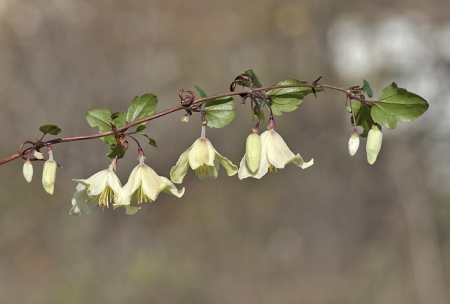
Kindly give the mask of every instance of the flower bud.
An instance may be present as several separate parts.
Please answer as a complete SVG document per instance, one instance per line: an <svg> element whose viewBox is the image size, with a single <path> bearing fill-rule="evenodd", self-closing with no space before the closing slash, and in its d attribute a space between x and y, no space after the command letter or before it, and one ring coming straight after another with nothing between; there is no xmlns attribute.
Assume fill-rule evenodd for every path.
<svg viewBox="0 0 450 304"><path fill-rule="evenodd" d="M368 134L366 147L367 157L368 162L372 165L376 160L379 152L381 148L382 140L382 134L380 125L374 124L371 130L369 130Z"/></svg>
<svg viewBox="0 0 450 304"><path fill-rule="evenodd" d="M33 175L33 167L29 158L27 158L26 162L24 164L23 169L23 173L25 180L29 183L31 182Z"/></svg>
<svg viewBox="0 0 450 304"><path fill-rule="evenodd" d="M259 134L255 133L251 133L247 138L246 143L246 147L245 158L247 167L251 173L254 173L258 171L260 163L261 155L261 140Z"/></svg>
<svg viewBox="0 0 450 304"><path fill-rule="evenodd" d="M36 150L33 152L34 157L38 159L43 159L44 157L42 153Z"/></svg>
<svg viewBox="0 0 450 304"><path fill-rule="evenodd" d="M356 153L359 147L360 143L360 141L358 133L355 130L351 135L351 136L348 143L349 154L353 157Z"/></svg>
<svg viewBox="0 0 450 304"><path fill-rule="evenodd" d="M45 162L43 170L42 181L43 186L45 191L50 194L52 195L54 191L54 185L55 181L57 164L56 163L53 159L52 151L50 149L49 152L49 159Z"/></svg>

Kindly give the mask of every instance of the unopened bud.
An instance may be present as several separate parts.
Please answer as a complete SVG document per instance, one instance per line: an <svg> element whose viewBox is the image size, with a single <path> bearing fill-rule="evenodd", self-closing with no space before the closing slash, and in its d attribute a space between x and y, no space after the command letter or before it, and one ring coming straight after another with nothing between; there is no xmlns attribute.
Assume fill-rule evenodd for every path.
<svg viewBox="0 0 450 304"><path fill-rule="evenodd" d="M33 175L33 167L29 158L27 158L26 162L24 164L23 169L23 173L25 180L29 183L31 182Z"/></svg>
<svg viewBox="0 0 450 304"><path fill-rule="evenodd" d="M42 181L43 186L46 192L52 195L54 191L54 186L55 182L56 174L57 163L53 160L52 150L49 150L49 159L45 162L43 170Z"/></svg>
<svg viewBox="0 0 450 304"><path fill-rule="evenodd" d="M381 148L382 142L382 137L383 137L380 126L376 124L374 124L371 130L369 130L368 134L366 147L367 155L367 159L370 165L374 164Z"/></svg>
<svg viewBox="0 0 450 304"><path fill-rule="evenodd" d="M246 149L245 156L247 167L251 173L255 173L258 171L260 163L261 155L261 140L259 134L255 133L251 133L247 138L246 143Z"/></svg>
<svg viewBox="0 0 450 304"><path fill-rule="evenodd" d="M351 135L351 136L348 143L349 154L353 157L356 153L359 147L360 143L360 139L358 134L355 130Z"/></svg>
<svg viewBox="0 0 450 304"><path fill-rule="evenodd" d="M185 116L182 116L181 120L183 120L181 121L185 123L189 122L189 117L187 115L183 115Z"/></svg>
<svg viewBox="0 0 450 304"><path fill-rule="evenodd" d="M34 157L38 159L43 159L44 157L42 153L36 150L33 152Z"/></svg>

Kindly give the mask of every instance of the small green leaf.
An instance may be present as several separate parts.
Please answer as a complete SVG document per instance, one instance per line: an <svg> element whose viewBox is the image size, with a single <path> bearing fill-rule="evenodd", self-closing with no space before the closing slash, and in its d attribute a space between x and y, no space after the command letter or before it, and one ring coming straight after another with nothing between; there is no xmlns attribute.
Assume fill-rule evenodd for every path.
<svg viewBox="0 0 450 304"><path fill-rule="evenodd" d="M223 98L218 98L205 102L205 117L209 123L207 125L212 128L222 128L228 124L233 120L235 114L233 110L235 102L234 102L233 98L229 97L221 97Z"/></svg>
<svg viewBox="0 0 450 304"><path fill-rule="evenodd" d="M109 145L112 145L116 143L116 140L114 135L111 135L101 138L103 141Z"/></svg>
<svg viewBox="0 0 450 304"><path fill-rule="evenodd" d="M359 135L362 137L367 137L368 133L372 127L374 123L371 116L371 108L363 103L359 101L355 100L352 101L352 106L354 113L356 121L356 125L359 126L363 127L363 132ZM353 117L352 115L351 120L352 126L353 124Z"/></svg>
<svg viewBox="0 0 450 304"><path fill-rule="evenodd" d="M146 126L144 125L138 125L136 129L136 133L140 134L144 133L143 132L146 128Z"/></svg>
<svg viewBox="0 0 450 304"><path fill-rule="evenodd" d="M112 130L111 129L111 112L109 109L103 108L98 108L90 111L86 113L86 118L88 122L91 127L99 127L99 133L101 133Z"/></svg>
<svg viewBox="0 0 450 304"><path fill-rule="evenodd" d="M313 92L311 88L305 86L303 87L299 87L281 88L269 90L266 94L271 101L271 107L274 115L280 116L284 112L291 112L297 109L297 106L303 101L304 97ZM273 85L275 86L306 83L305 81L299 81L295 79L288 78ZM324 90L319 87L315 88L316 93Z"/></svg>
<svg viewBox="0 0 450 304"><path fill-rule="evenodd" d="M111 118L112 114L110 110L105 108L98 108L90 111L86 114L86 118L88 122L91 127L99 127L99 133L107 132L112 130L111 122L112 124L113 122ZM101 138L106 144L112 145L116 143L114 135L112 135ZM121 116L119 115L116 119Z"/></svg>
<svg viewBox="0 0 450 304"><path fill-rule="evenodd" d="M199 92L201 98L203 98L207 97L207 95L204 90L203 90L199 87L195 85L196 90Z"/></svg>
<svg viewBox="0 0 450 304"><path fill-rule="evenodd" d="M254 70L247 70L243 73L239 75L250 77L252 79L253 87L254 88L261 88L262 86L260 81L258 77L253 71ZM236 85L240 85L245 87L249 87L250 86L249 81L241 79L242 80L237 81Z"/></svg>
<svg viewBox="0 0 450 304"><path fill-rule="evenodd" d="M265 121L265 116L264 112L262 108L261 107L259 111L260 121L260 125L262 125ZM253 110L254 118L257 119L258 117L258 107L255 105Z"/></svg>
<svg viewBox="0 0 450 304"><path fill-rule="evenodd" d="M372 103L372 109L371 114L374 121L381 125L391 129L395 128L398 122L404 123L413 121L422 115L427 110L429 106L426 100L419 96L402 88L398 88L395 82L382 90L379 101Z"/></svg>
<svg viewBox="0 0 450 304"><path fill-rule="evenodd" d="M253 87L260 88L262 87L261 83L257 75L250 69L251 70L247 70L242 74L241 75L250 77L251 78L253 83Z"/></svg>
<svg viewBox="0 0 450 304"><path fill-rule="evenodd" d="M363 80L363 84L364 82L362 89L362 90L366 92L368 97L371 98L372 98L373 94L373 92L368 81L364 79Z"/></svg>
<svg viewBox="0 0 450 304"><path fill-rule="evenodd" d="M113 120L119 116L122 112L115 112L111 114L111 120Z"/></svg>
<svg viewBox="0 0 450 304"><path fill-rule="evenodd" d="M149 140L148 144L156 148L157 146L157 145L156 141L152 138L151 138L146 134L141 134L146 137L148 138L146 139L150 139Z"/></svg>
<svg viewBox="0 0 450 304"><path fill-rule="evenodd" d="M60 133L61 131L61 129L56 125L50 124L46 124L48 125L42 125L39 129L40 131L44 133L44 135L47 134L56 135Z"/></svg>
<svg viewBox="0 0 450 304"><path fill-rule="evenodd" d="M126 123L127 125L126 116L127 114L124 112L116 112L111 115L112 121L113 124L118 128L124 126Z"/></svg>
<svg viewBox="0 0 450 304"><path fill-rule="evenodd" d="M128 109L126 117L126 121L129 123L148 117L155 114L155 109L157 105L158 101L156 96L152 94L145 94L139 97L136 96Z"/></svg>
<svg viewBox="0 0 450 304"><path fill-rule="evenodd" d="M119 144L114 144L116 145L111 145L111 149L107 154L107 156L110 158L114 158L117 154L119 159L124 157L125 153L126 152L121 149Z"/></svg>

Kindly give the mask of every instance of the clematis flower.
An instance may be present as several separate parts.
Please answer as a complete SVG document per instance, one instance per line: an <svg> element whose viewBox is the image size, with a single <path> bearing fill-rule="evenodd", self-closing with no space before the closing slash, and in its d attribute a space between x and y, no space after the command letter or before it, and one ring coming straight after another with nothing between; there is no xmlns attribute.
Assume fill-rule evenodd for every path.
<svg viewBox="0 0 450 304"><path fill-rule="evenodd" d="M356 153L359 147L360 143L359 135L358 135L357 131L354 131L351 135L351 136L348 143L349 154L353 157Z"/></svg>
<svg viewBox="0 0 450 304"><path fill-rule="evenodd" d="M72 179L78 183L76 191L72 199L72 203L73 207L70 211L70 215L89 214L95 206L103 207L107 207L115 202L123 200L123 192L121 183L114 171L116 166L116 160L114 159L110 164L108 168L97 173L86 179Z"/></svg>
<svg viewBox="0 0 450 304"><path fill-rule="evenodd" d="M219 163L224 167L228 175L231 176L237 173L237 167L228 159L217 152L214 148L209 140L205 136L205 126L202 126L202 130L201 137L195 141L191 147L181 154L175 166L173 166L170 172L171 180L175 183L181 183L187 172L189 166L194 170L199 178L203 180L212 180L217 178L219 169Z"/></svg>
<svg viewBox="0 0 450 304"><path fill-rule="evenodd" d="M184 187L179 191L174 184L170 180L165 177L158 175L154 170L144 163L145 157L141 150L139 153L139 164L135 167L131 173L127 184L123 187L124 195L124 200L115 203L113 208L122 207L127 208L127 214L134 214L141 208L130 205L131 201L135 202L138 204L145 202L152 202L156 200L160 192L164 192L168 194L171 194L179 198L186 192Z"/></svg>
<svg viewBox="0 0 450 304"><path fill-rule="evenodd" d="M381 126L377 125L379 124L374 124L370 130L369 129L366 146L367 158L369 164L374 164L380 151L382 143L382 139L383 135L381 130Z"/></svg>
<svg viewBox="0 0 450 304"><path fill-rule="evenodd" d="M24 164L23 169L23 173L25 180L29 183L31 182L33 175L33 167L29 158L28 157Z"/></svg>
<svg viewBox="0 0 450 304"><path fill-rule="evenodd" d="M45 191L51 195L54 193L54 187L56 175L57 164L54 160L53 158L53 154L51 149L48 150L49 155L49 159L44 163L42 178L42 183Z"/></svg>
<svg viewBox="0 0 450 304"><path fill-rule="evenodd" d="M291 162L303 169L310 167L314 162L313 158L308 162L304 162L300 154L295 155L286 144L281 136L272 128L261 134L261 153L259 166L257 170L253 172L249 169L247 157L246 156L252 151L247 151L241 161L238 173L239 180L249 177L253 177L259 179L265 175L268 171L272 172L278 169L282 169Z"/></svg>
<svg viewBox="0 0 450 304"><path fill-rule="evenodd" d="M246 143L245 162L247 166L247 168L251 173L255 173L258 169L260 164L261 158L261 140L260 136L256 132L252 132L247 138Z"/></svg>

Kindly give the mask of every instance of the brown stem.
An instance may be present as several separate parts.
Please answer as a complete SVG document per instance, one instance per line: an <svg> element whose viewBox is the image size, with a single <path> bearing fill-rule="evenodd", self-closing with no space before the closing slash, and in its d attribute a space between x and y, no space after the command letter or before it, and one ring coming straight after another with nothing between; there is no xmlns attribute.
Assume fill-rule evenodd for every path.
<svg viewBox="0 0 450 304"><path fill-rule="evenodd" d="M181 104L156 114L128 124L110 131L92 135L68 137L54 139L41 143L43 146L47 144L56 145L54 144L99 138L119 133L139 124L149 121L174 112L185 109ZM315 82L305 83L282 85L271 86L259 88L252 88L252 91L257 92L283 88L300 87L311 87L309 88L319 87L326 88L343 92L348 94L348 89L333 86L324 84L319 84ZM217 98L248 94L248 89L243 89L243 90L209 96L203 98L199 98L193 101L191 105L199 104ZM15 154L0 160L0 166L22 156L18 153ZM24 155L30 153L30 148L22 152ZM367 99L365 102L369 102Z"/></svg>

